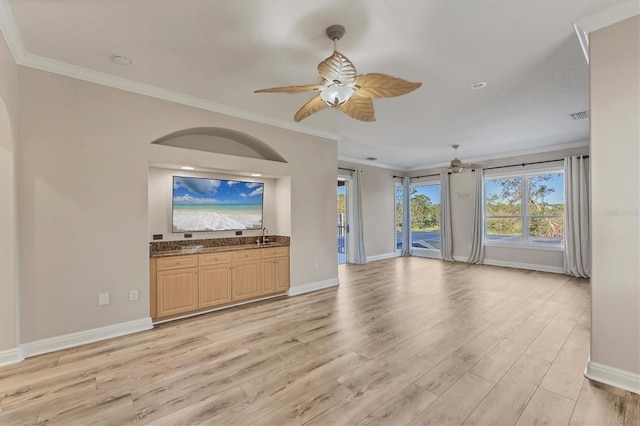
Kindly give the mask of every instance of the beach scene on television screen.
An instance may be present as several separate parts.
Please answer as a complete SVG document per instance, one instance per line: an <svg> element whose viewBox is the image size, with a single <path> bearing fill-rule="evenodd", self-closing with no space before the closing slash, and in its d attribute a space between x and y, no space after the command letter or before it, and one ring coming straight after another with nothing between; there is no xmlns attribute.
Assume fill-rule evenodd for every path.
<svg viewBox="0 0 640 426"><path fill-rule="evenodd" d="M264 183L199 178L179 177L173 176L173 232L187 232L256 229L262 229Z"/></svg>

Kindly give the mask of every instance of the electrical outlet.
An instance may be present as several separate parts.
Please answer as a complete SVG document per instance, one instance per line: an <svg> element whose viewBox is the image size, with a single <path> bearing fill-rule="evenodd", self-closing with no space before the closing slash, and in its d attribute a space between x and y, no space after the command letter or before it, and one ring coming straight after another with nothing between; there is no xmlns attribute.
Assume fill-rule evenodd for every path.
<svg viewBox="0 0 640 426"><path fill-rule="evenodd" d="M100 306L109 304L109 293L102 293L98 295L99 297L98 301Z"/></svg>
<svg viewBox="0 0 640 426"><path fill-rule="evenodd" d="M153 240L162 240L163 238L163 234L153 234Z"/></svg>
<svg viewBox="0 0 640 426"><path fill-rule="evenodd" d="M243 234L243 233L240 229L239 231L235 231L235 235L238 236L244 235Z"/></svg>
<svg viewBox="0 0 640 426"><path fill-rule="evenodd" d="M136 290L131 290L130 293L130 301L137 301L138 299L138 291Z"/></svg>
<svg viewBox="0 0 640 426"><path fill-rule="evenodd" d="M192 238L192 233L185 233L184 236L184 238Z"/></svg>

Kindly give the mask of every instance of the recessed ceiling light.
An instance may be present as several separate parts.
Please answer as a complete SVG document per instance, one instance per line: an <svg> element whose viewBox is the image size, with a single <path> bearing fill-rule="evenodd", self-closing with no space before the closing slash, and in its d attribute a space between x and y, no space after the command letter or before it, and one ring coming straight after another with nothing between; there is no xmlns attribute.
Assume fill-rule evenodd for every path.
<svg viewBox="0 0 640 426"><path fill-rule="evenodd" d="M125 66L130 64L130 59L125 56L115 54L113 55L112 56L112 61L120 65L121 65Z"/></svg>
<svg viewBox="0 0 640 426"><path fill-rule="evenodd" d="M487 82L483 81L478 81L480 82L473 83L470 87L470 89L475 90L484 88L487 86Z"/></svg>
<svg viewBox="0 0 640 426"><path fill-rule="evenodd" d="M184 170L194 170L195 168L191 166L182 166L181 169Z"/></svg>
<svg viewBox="0 0 640 426"><path fill-rule="evenodd" d="M364 159L371 161L375 161L379 159L376 157L368 157Z"/></svg>
<svg viewBox="0 0 640 426"><path fill-rule="evenodd" d="M253 177L258 177L262 176L261 174L257 173L253 173L249 175Z"/></svg>

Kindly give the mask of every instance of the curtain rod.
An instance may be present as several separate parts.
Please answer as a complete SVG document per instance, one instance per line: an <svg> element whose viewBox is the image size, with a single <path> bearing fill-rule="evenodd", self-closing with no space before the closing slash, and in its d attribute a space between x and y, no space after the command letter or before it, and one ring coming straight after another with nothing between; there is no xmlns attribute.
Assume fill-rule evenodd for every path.
<svg viewBox="0 0 640 426"><path fill-rule="evenodd" d="M412 179L415 179L427 177L431 177L440 176L440 173L436 173L436 174L423 175L419 176L414 176L408 178ZM394 175L393 178L404 178L404 176L400 176ZM451 172L448 172L448 174L451 174Z"/></svg>
<svg viewBox="0 0 640 426"><path fill-rule="evenodd" d="M564 158L560 158L562 159L549 160L533 162L527 162L509 165L500 166L486 167L482 169L486 170L499 169L504 168L522 166L540 164L556 162L564 161ZM584 159L589 158L589 155L585 155L583 156L578 156L578 158L580 158Z"/></svg>
<svg viewBox="0 0 640 426"><path fill-rule="evenodd" d="M345 170L353 172L357 171L354 169L339 167L338 167L338 170Z"/></svg>
<svg viewBox="0 0 640 426"><path fill-rule="evenodd" d="M505 168L512 167L531 165L548 163L564 161L564 158L560 158L562 159L549 160L534 162L529 162L514 164L509 165L488 167L484 167L483 170L488 170ZM439 172L438 174L434 174L418 176L410 177L410 179L414 179L426 177L440 176ZM585 155L581 156L577 156L578 158L585 159L589 158L589 155ZM393 178L403 178L403 176L394 175ZM451 172L448 173L451 174Z"/></svg>

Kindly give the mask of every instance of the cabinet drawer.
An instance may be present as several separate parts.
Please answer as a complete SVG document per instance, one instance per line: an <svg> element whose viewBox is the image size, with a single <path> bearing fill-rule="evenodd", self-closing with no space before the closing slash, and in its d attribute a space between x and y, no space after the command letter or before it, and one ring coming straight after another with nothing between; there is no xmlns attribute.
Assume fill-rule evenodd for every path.
<svg viewBox="0 0 640 426"><path fill-rule="evenodd" d="M246 250L233 252L233 260L235 261L254 260L260 259L261 255L260 250L256 249L252 250Z"/></svg>
<svg viewBox="0 0 640 426"><path fill-rule="evenodd" d="M199 264L200 266L220 264L221 263L230 263L232 259L232 256L230 252L218 252L212 253L200 254Z"/></svg>
<svg viewBox="0 0 640 426"><path fill-rule="evenodd" d="M263 248L262 251L262 256L263 258L267 258L283 256L288 256L289 252L289 248L287 247L273 247L271 248Z"/></svg>
<svg viewBox="0 0 640 426"><path fill-rule="evenodd" d="M191 267L198 266L198 255L188 255L186 256L176 256L161 258L157 258L157 271L171 270Z"/></svg>

